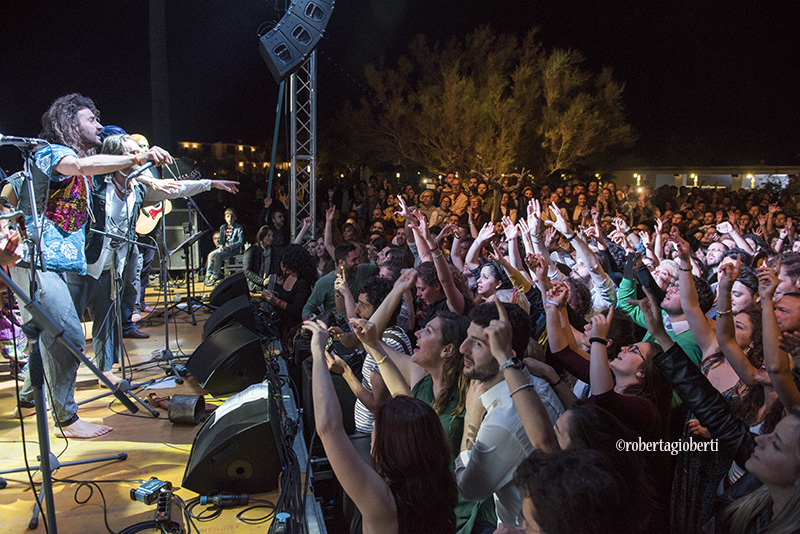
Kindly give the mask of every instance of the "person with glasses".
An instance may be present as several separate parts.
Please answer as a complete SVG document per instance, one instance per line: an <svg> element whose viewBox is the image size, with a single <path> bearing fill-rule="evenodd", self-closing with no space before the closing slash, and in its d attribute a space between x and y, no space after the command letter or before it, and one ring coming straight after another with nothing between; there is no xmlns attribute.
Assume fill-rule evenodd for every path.
<svg viewBox="0 0 800 534"><path fill-rule="evenodd" d="M608 348L611 344L608 336L614 312L612 307L607 314L598 314L592 318L590 334L590 354L579 348L572 335L572 330L560 327L567 318L566 303L568 288L563 282L554 281L552 289L547 292L545 299L545 307L548 338L551 352L564 365L565 369L582 381L591 384L591 394L587 401L610 412L644 440L657 440L663 438L669 416L672 393L670 385L658 372L652 362L652 357L661 352L657 344L649 342L639 342L622 348L616 356L609 361Z"/></svg>

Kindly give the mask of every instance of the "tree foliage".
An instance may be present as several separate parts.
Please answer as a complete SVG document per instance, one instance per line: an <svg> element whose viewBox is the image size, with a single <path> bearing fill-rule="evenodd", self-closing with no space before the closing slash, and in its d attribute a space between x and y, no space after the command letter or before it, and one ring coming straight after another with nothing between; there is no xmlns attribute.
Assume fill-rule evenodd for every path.
<svg viewBox="0 0 800 534"><path fill-rule="evenodd" d="M416 37L405 54L391 67L383 63L366 67L366 78L373 92L372 99L362 99L360 105L341 113L339 125L349 124L359 139L358 144L373 162L413 163L439 173L455 170L464 173L477 173L485 177L514 173L526 165L536 176L544 176L560 169L570 169L608 148L630 144L633 138L630 126L626 124L622 104L623 85L614 80L608 69L595 76L581 68L583 60L578 52L561 50L546 53L533 30L521 39L512 35L497 35L489 27L482 27L460 40L452 40L445 44L431 43L423 36Z"/></svg>

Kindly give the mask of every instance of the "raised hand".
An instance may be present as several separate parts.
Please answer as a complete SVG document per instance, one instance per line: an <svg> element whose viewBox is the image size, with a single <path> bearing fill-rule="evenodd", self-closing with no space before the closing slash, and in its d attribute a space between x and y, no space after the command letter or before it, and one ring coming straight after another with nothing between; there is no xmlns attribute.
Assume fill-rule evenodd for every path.
<svg viewBox="0 0 800 534"><path fill-rule="evenodd" d="M311 345L319 349L324 353L325 347L329 338L329 334L326 325L321 320L317 319L318 320L307 320L303 322L303 329L309 331L312 335Z"/></svg>
<svg viewBox="0 0 800 534"><path fill-rule="evenodd" d="M528 218L527 223L531 235L538 236L542 234L541 221L541 206L539 200L533 198L528 205Z"/></svg>
<svg viewBox="0 0 800 534"><path fill-rule="evenodd" d="M506 311L503 304L496 300L495 302L499 315L499 319L490 321L490 325L483 329L483 335L489 346L492 354L499 363L503 363L514 356L512 345L512 328Z"/></svg>
<svg viewBox="0 0 800 534"><path fill-rule="evenodd" d="M639 300L633 299L629 299L629 304L638 306L645 318L647 329L657 338L667 336L660 308L656 302L651 292L646 287L642 287L647 297Z"/></svg>
<svg viewBox="0 0 800 534"><path fill-rule="evenodd" d="M555 221L548 221L548 224L554 228L558 231L563 235L571 235L571 229L568 223L564 217L561 211L555 203L551 203L550 208L553 213L555 217Z"/></svg>
<svg viewBox="0 0 800 534"><path fill-rule="evenodd" d="M494 224L491 222L487 222L481 229L478 234L477 240L480 242L484 242L490 239L495 236Z"/></svg>
<svg viewBox="0 0 800 534"><path fill-rule="evenodd" d="M395 283L394 287L403 291L404 292L411 289L415 287L416 279L417 281L418 274L416 270L412 268L402 269L400 276Z"/></svg>
<svg viewBox="0 0 800 534"><path fill-rule="evenodd" d="M509 217L503 216L501 220L506 240L510 242L514 240L517 236L518 231L517 227Z"/></svg>
<svg viewBox="0 0 800 534"><path fill-rule="evenodd" d="M780 282L776 273L780 271L781 265L781 260L779 256L776 269L773 269L765 263L757 269L758 285L758 291L763 301L768 299L772 299Z"/></svg>
<svg viewBox="0 0 800 534"><path fill-rule="evenodd" d="M717 225L717 232L723 235L731 233L734 229L732 224L731 223L727 221L723 221Z"/></svg>
<svg viewBox="0 0 800 534"><path fill-rule="evenodd" d="M326 215L326 222L332 222L334 218L335 210L336 209L332 207L328 209L327 208L325 213Z"/></svg>
<svg viewBox="0 0 800 534"><path fill-rule="evenodd" d="M544 234L545 242L545 249L549 250L554 247L554 246L558 241L558 235L556 229L551 227L546 230Z"/></svg>
<svg viewBox="0 0 800 534"><path fill-rule="evenodd" d="M619 217L615 217L612 221L612 222L617 229L622 232L626 232L630 229L627 223L623 218Z"/></svg>
<svg viewBox="0 0 800 534"><path fill-rule="evenodd" d="M614 308L610 306L607 316L601 313L592 317L591 322L591 326L590 337L597 337L607 339L614 313Z"/></svg>
<svg viewBox="0 0 800 534"><path fill-rule="evenodd" d="M690 264L691 260L691 248L688 242L683 239L677 232L670 239L674 244L679 253L679 257L684 263Z"/></svg>
<svg viewBox="0 0 800 534"><path fill-rule="evenodd" d="M377 347L380 340L380 335L374 324L364 319L358 318L350 318L351 326L354 332L363 345L371 347Z"/></svg>
<svg viewBox="0 0 800 534"><path fill-rule="evenodd" d="M325 356L327 365L329 370L334 373L340 375L344 374L349 365L345 362L342 358L335 354L330 353L329 351L325 351Z"/></svg>
<svg viewBox="0 0 800 534"><path fill-rule="evenodd" d="M720 290L730 291L740 271L742 263L741 262L741 256L737 256L737 260L735 264L726 263L718 267L718 283Z"/></svg>
<svg viewBox="0 0 800 534"><path fill-rule="evenodd" d="M541 283L548 279L548 264L543 256L534 254L527 254L525 260L527 265L536 279L536 283Z"/></svg>
<svg viewBox="0 0 800 534"><path fill-rule="evenodd" d="M405 200L401 195L397 195L398 201L399 210L394 212L394 214L402 217L407 219L409 210Z"/></svg>
<svg viewBox="0 0 800 534"><path fill-rule="evenodd" d="M569 288L566 283L559 280L554 280L552 283L552 288L547 292L545 306L552 305L553 302L558 308L562 307L567 300L569 293Z"/></svg>

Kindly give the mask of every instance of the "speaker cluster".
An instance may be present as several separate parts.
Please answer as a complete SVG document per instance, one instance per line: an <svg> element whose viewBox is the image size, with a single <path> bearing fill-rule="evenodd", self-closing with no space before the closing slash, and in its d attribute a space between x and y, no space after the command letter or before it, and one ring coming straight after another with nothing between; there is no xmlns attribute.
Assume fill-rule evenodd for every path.
<svg viewBox="0 0 800 534"><path fill-rule="evenodd" d="M260 38L260 52L274 78L278 82L283 81L299 68L314 49L321 38L330 18L334 5L334 0L294 0L290 5L286 13L276 25Z"/></svg>

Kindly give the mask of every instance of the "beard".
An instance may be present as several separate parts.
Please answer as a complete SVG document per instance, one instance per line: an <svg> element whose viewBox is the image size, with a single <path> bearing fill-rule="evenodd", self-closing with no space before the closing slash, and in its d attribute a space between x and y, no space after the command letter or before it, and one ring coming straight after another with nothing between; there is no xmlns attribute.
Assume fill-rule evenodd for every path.
<svg viewBox="0 0 800 534"><path fill-rule="evenodd" d="M469 359L473 362L473 366L468 369L464 369L464 378L477 380L483 382L490 380L496 377L499 372L499 364L494 358L484 364L478 365L474 365L474 360Z"/></svg>

